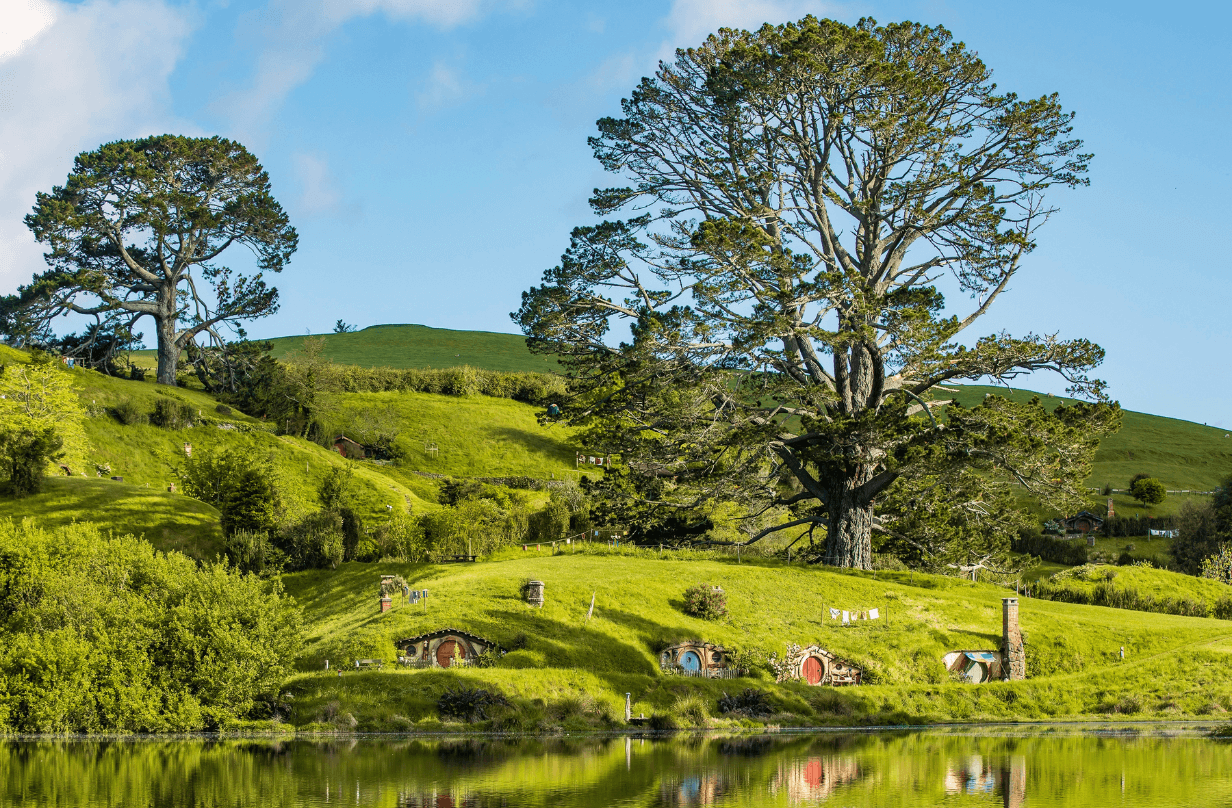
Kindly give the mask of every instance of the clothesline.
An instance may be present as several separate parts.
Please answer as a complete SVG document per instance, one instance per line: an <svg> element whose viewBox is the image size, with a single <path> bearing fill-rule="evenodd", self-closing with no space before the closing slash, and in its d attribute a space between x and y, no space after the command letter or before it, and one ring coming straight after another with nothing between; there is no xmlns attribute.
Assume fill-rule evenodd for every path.
<svg viewBox="0 0 1232 808"><path fill-rule="evenodd" d="M861 622L875 621L882 619L882 610L879 606L865 610L845 610L837 608L829 608L828 610L831 621L837 622L844 626L849 626ZM885 618L888 622L888 606L885 610Z"/></svg>

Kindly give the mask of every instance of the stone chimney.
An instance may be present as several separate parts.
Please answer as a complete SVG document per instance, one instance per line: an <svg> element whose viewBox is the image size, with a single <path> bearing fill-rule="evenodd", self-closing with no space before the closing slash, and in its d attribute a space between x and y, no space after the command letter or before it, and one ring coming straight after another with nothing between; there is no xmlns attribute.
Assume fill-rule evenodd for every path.
<svg viewBox="0 0 1232 808"><path fill-rule="evenodd" d="M1025 653L1019 623L1018 597L1002 598L1003 608L1003 639L1002 643L1003 673L1009 680L1024 680L1026 672Z"/></svg>
<svg viewBox="0 0 1232 808"><path fill-rule="evenodd" d="M1107 502L1107 517L1110 519L1115 517L1115 509L1113 499L1112 497L1108 497Z"/></svg>

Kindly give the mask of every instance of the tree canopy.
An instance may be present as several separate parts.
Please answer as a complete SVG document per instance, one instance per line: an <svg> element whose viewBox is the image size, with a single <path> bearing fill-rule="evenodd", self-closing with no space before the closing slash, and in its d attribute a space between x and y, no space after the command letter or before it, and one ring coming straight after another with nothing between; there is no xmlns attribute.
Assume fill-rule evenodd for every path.
<svg viewBox="0 0 1232 808"><path fill-rule="evenodd" d="M135 322L148 315L155 320L158 354L158 382L175 386L178 355L200 337L221 345L220 329L227 324L243 332L239 322L277 311L277 290L265 284L264 273L281 271L297 247L297 234L271 191L268 176L255 157L240 144L220 137L198 138L164 135L137 140L117 141L78 156L66 183L38 196L34 209L24 220L37 239L48 247L45 257L49 269L4 302L3 321L8 334L26 340L45 332L52 318L67 312L93 316L103 331L130 335ZM244 275L218 262L232 245L245 245L255 256L256 272Z"/></svg>
<svg viewBox="0 0 1232 808"><path fill-rule="evenodd" d="M725 29L663 64L622 103L623 116L602 119L590 143L599 162L625 184L595 191L590 204L605 222L576 228L560 265L548 270L514 315L533 350L559 355L570 378L572 395L561 407L594 448L619 454L625 465L618 482L636 507L678 511L735 501L746 514L748 542L789 529L826 532L820 560L839 566L869 567L874 531L922 557L967 569L998 555L1018 522L1013 486L1063 511L1078 505L1098 436L1119 426L1117 407L1102 402L1103 384L1087 375L1104 357L1097 344L1050 334L965 336L1022 270L1041 226L1056 212L1046 193L1086 185L1089 160L1055 94L1029 100L998 90L984 62L943 28L862 20L854 26L810 18L753 32ZM1060 373L1074 394L1097 401L1050 408L994 395L972 409L948 406L946 382L989 378L1003 382L1039 369ZM942 286L973 299L961 314L948 314Z"/></svg>

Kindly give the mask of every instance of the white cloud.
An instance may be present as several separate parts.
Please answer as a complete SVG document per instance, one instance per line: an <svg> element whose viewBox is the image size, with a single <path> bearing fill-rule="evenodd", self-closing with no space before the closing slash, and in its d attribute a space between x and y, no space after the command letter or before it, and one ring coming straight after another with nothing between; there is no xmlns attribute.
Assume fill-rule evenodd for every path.
<svg viewBox="0 0 1232 808"><path fill-rule="evenodd" d="M4 10L4 26L0 28L0 62L14 56L33 41L54 22L56 15L55 5L49 0L7 0Z"/></svg>
<svg viewBox="0 0 1232 808"><path fill-rule="evenodd" d="M23 218L31 209L37 191L47 191L66 180L74 155L111 140L171 132L194 133L170 113L168 78L180 57L191 30L188 12L170 7L160 0L89 0L81 4L35 0L22 6L21 25L7 29L0 45L0 137L0 291L8 292L45 268L40 247L24 225Z"/></svg>
<svg viewBox="0 0 1232 808"><path fill-rule="evenodd" d="M216 108L231 119L245 139L257 140L286 96L309 78L323 58L330 34L351 19L382 13L394 20L416 21L446 29L477 19L492 5L501 0L271 0L266 9L251 20L259 29L263 46L255 67L253 83L250 87L221 99Z"/></svg>
<svg viewBox="0 0 1232 808"><path fill-rule="evenodd" d="M301 189L297 207L307 215L316 215L337 211L341 200L341 195L325 157L321 155L301 153L293 156L295 171Z"/></svg>

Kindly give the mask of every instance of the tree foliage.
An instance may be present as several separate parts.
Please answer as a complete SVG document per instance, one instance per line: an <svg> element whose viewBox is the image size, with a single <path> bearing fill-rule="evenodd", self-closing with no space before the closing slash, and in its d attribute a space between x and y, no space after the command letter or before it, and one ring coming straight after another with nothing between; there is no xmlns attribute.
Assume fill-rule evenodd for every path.
<svg viewBox="0 0 1232 808"><path fill-rule="evenodd" d="M1171 552L1177 567L1180 571L1193 575L1202 574L1204 560L1219 554L1222 546L1232 542L1232 477L1228 477L1217 489L1211 500L1197 505L1190 500L1183 504L1177 520L1178 536L1172 541Z"/></svg>
<svg viewBox="0 0 1232 808"><path fill-rule="evenodd" d="M67 182L37 196L36 205L25 221L38 240L47 246L48 270L5 301L3 318L11 336L26 339L57 315L69 312L93 316L97 326L117 334L130 333L137 320L150 315L156 323L159 383L175 386L179 354L200 339L223 344L220 328L277 311L277 290L265 284L264 273L281 271L297 247L297 235L271 190L268 176L255 157L240 144L219 137L199 138L164 135L136 140L117 141L77 156ZM236 244L252 251L258 271L247 275L218 263L223 253Z"/></svg>
<svg viewBox="0 0 1232 808"><path fill-rule="evenodd" d="M177 553L160 554L142 539L104 536L92 525L73 525L46 532L27 524L0 523L0 634L0 728L7 732L120 732L193 731L216 728L274 700L300 642L300 615L278 583L240 574L222 565L201 565Z"/></svg>
<svg viewBox="0 0 1232 808"><path fill-rule="evenodd" d="M1049 189L1085 186L1088 161L1055 94L1027 100L998 90L987 67L943 28L862 20L856 27L808 17L799 22L750 32L725 29L664 64L622 103L623 117L602 119L590 143L599 162L627 184L595 191L591 205L600 216L629 215L573 230L569 249L513 314L534 350L561 356L572 390L562 409L572 423L587 427L587 445L619 455L629 470L613 488L639 510L695 512L707 501L737 502L752 520L777 507L792 511L747 540L791 529L825 530L821 560L840 566L869 567L875 529L917 553L970 567L987 563L996 554L943 536L979 537L992 525L1002 551L1019 520L1012 509L1011 483L1059 511L1079 506L1097 437L1119 426L1119 410L1103 403L1047 408L997 397L936 419L951 380L1004 380L1041 369L1058 372L1076 395L1102 399L1102 383L1087 376L1104 352L1087 340L999 333L964 341L967 331L1005 291L1035 246L1038 230L1056 210L1046 199ZM961 316L948 314L942 285L976 300ZM621 325L629 327L629 339L613 345Z"/></svg>
<svg viewBox="0 0 1232 808"><path fill-rule="evenodd" d="M1162 482L1154 478L1142 477L1134 480L1131 484L1130 493L1133 498L1148 506L1160 504L1166 499L1167 493L1166 488Z"/></svg>
<svg viewBox="0 0 1232 808"><path fill-rule="evenodd" d="M219 509L223 533L228 536L240 531L268 534L277 527L281 508L281 499L273 466L268 459L259 458L239 449L229 449L215 452L203 451L188 459L176 470L185 494Z"/></svg>
<svg viewBox="0 0 1232 808"><path fill-rule="evenodd" d="M9 492L19 496L39 492L50 462L61 459L71 467L81 468L86 450L86 439L82 424L84 413L73 386L70 373L50 362L34 362L29 364L11 364L0 369L0 466L7 477Z"/></svg>

